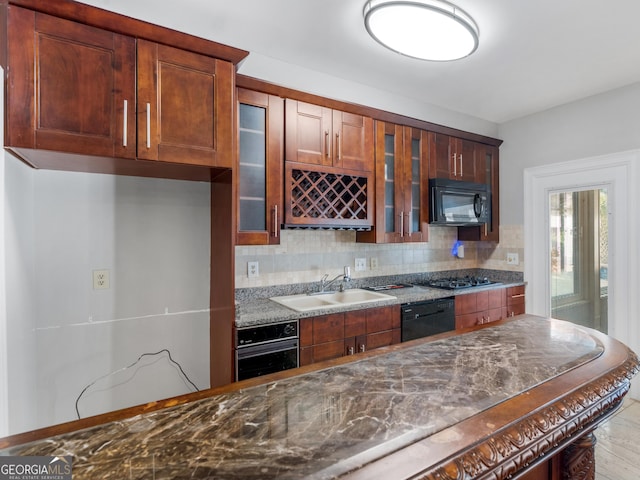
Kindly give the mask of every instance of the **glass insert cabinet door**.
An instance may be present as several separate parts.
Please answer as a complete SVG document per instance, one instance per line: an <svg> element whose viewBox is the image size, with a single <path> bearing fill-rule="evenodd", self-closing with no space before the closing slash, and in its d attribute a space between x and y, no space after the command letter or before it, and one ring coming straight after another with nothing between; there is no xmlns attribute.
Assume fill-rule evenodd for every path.
<svg viewBox="0 0 640 480"><path fill-rule="evenodd" d="M245 89L238 89L238 112L237 203L238 212L237 229L237 245L279 244L280 228L282 214L282 155L283 137L282 124L284 104L281 98Z"/></svg>
<svg viewBox="0 0 640 480"><path fill-rule="evenodd" d="M358 232L356 237L358 242L390 243L407 242L426 242L428 235L428 187L428 166L429 138L427 132L413 128L380 121L376 121L375 126L376 215L375 228L370 232Z"/></svg>
<svg viewBox="0 0 640 480"><path fill-rule="evenodd" d="M266 108L241 103L239 107L239 174L240 178L239 189L240 231L267 231L266 208Z"/></svg>

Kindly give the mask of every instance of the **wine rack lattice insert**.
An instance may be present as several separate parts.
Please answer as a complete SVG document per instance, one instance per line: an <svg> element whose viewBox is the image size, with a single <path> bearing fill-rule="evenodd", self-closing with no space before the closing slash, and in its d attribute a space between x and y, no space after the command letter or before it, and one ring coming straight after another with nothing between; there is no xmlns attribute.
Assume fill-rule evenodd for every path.
<svg viewBox="0 0 640 480"><path fill-rule="evenodd" d="M291 173L291 201L292 217L297 218L328 219L361 220L367 220L367 178L363 177L340 174L293 169Z"/></svg>

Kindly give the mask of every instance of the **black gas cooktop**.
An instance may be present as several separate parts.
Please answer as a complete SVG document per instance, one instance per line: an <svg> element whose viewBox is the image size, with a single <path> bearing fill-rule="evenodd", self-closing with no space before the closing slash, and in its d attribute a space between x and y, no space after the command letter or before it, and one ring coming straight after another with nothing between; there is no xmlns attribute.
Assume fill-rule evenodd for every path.
<svg viewBox="0 0 640 480"><path fill-rule="evenodd" d="M436 279L417 284L417 285L450 290L456 290L481 286L496 285L500 284L500 282L492 281L486 277L478 276L467 276L463 277L452 277Z"/></svg>

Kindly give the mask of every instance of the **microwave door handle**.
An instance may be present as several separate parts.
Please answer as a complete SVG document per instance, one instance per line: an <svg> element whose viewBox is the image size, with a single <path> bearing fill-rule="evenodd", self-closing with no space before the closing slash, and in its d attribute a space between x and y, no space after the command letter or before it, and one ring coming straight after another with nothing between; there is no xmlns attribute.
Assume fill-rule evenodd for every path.
<svg viewBox="0 0 640 480"><path fill-rule="evenodd" d="M482 199L480 195L481 194L475 194L474 197L474 213L476 217L476 218L480 218L483 208Z"/></svg>

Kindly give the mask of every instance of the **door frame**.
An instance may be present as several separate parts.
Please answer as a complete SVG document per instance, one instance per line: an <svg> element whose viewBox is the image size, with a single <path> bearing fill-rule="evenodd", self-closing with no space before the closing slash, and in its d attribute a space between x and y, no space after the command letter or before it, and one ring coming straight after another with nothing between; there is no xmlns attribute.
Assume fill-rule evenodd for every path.
<svg viewBox="0 0 640 480"><path fill-rule="evenodd" d="M623 152L524 169L524 239L525 243L524 262L524 278L527 283L527 312L548 317L551 311L550 290L550 262L540 260L550 258L549 223L549 193L556 191L608 188L609 260L609 284L608 299L609 335L623 342L636 351L640 345L640 328L630 319L635 317L640 308L640 296L633 292L640 292L640 280L637 274L640 270L640 255L637 248L639 236L640 218L638 211L640 204L640 195L635 187L640 180L639 176L640 150Z"/></svg>

